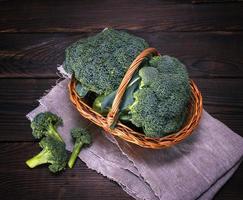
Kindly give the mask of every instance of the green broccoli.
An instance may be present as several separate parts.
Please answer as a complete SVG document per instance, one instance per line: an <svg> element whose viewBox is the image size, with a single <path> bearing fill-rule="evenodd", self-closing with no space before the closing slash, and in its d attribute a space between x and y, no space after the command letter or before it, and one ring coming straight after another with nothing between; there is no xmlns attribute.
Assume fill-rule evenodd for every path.
<svg viewBox="0 0 243 200"><path fill-rule="evenodd" d="M143 129L145 134L150 137L161 137L177 131L183 124L187 116L187 109L190 99L190 88L188 75L184 65L178 59L168 56L158 56L152 57L150 56L140 65L140 70L134 75L138 77L133 85L128 86L121 103L118 118L123 121L130 122L136 126ZM112 105L117 89L129 66L139 53L148 47L148 44L142 39L124 32L111 29L106 29L96 35L85 39L81 39L66 49L66 53L64 66L66 71L72 73L79 83L76 90L81 97L84 97L88 91L94 92L97 96L93 104L93 109L105 116L106 116ZM111 128L115 126L115 121Z"/></svg>
<svg viewBox="0 0 243 200"><path fill-rule="evenodd" d="M150 137L161 137L169 134L173 132L178 131L185 121L187 113L187 108L190 98L190 92L189 79L186 71L184 65L174 58L167 56L158 56L151 59L150 63L150 67L144 67L138 72L142 79L140 87L141 88L134 93L135 102L129 107L131 116L132 116L131 121L133 124L144 129L145 134Z"/></svg>
<svg viewBox="0 0 243 200"><path fill-rule="evenodd" d="M93 103L93 109L99 113L104 114L102 115L107 115L111 107L116 94L117 90L116 90L111 93L107 95L101 95L97 97ZM132 104L134 99L133 96L134 91L138 88L141 78L136 74L131 80L128 85L123 97L123 101L121 102L120 109L122 112L126 110L128 106Z"/></svg>
<svg viewBox="0 0 243 200"><path fill-rule="evenodd" d="M131 123L138 127L142 127L146 136L151 137L161 137L169 134L173 132L178 131L185 121L187 114L187 108L190 98L190 91L189 78L184 65L175 58L168 56L157 56L150 59L149 63L141 68L138 73L141 80L138 89L134 90L132 94L121 101L126 101L126 98L133 98L133 101L124 108L125 112L120 113L119 119L125 121L131 121ZM101 106L104 102L100 102Z"/></svg>
<svg viewBox="0 0 243 200"><path fill-rule="evenodd" d="M76 88L75 89L79 97L83 98L84 97L85 97L88 92L88 90L84 87L83 86L81 83L77 83Z"/></svg>
<svg viewBox="0 0 243 200"><path fill-rule="evenodd" d="M31 168L44 164L50 164L49 166L49 170L54 173L58 172L64 169L66 165L67 161L67 153L65 148L65 144L56 139L52 137L46 136L48 137L44 137L39 143L40 146L43 150L38 154L32 158L26 161L26 164Z"/></svg>
<svg viewBox="0 0 243 200"><path fill-rule="evenodd" d="M141 38L134 36L122 31L118 31L113 29L106 29L94 36L79 40L66 49L66 53L65 58L64 67L67 72L72 73L82 86L83 90L88 91L94 92L99 95L105 95L109 94L117 89L125 73L132 62L139 54L141 52L148 47L148 44Z"/></svg>
<svg viewBox="0 0 243 200"><path fill-rule="evenodd" d="M81 128L73 128L71 131L71 135L72 137L75 141L72 153L70 158L68 162L69 169L70 168L72 168L78 156L83 145L88 145L90 144L92 140L91 139L91 135L85 129Z"/></svg>
<svg viewBox="0 0 243 200"><path fill-rule="evenodd" d="M56 115L50 112L44 112L42 113L38 113L40 114L36 115L32 122L31 121L32 134L36 139L40 139L45 136L49 136L53 137L62 142L63 142L63 140L57 130L57 127L63 123L62 119Z"/></svg>

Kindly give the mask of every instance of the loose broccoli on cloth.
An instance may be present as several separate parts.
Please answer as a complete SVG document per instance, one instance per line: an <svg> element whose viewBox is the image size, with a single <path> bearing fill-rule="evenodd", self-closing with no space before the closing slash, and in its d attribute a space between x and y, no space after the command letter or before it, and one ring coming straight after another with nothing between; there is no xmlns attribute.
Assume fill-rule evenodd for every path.
<svg viewBox="0 0 243 200"><path fill-rule="evenodd" d="M71 156L69 159L68 164L69 168L72 168L81 150L81 149L84 145L88 145L90 144L92 140L91 141L91 136L88 131L82 128L75 128L71 129L71 135L74 141L75 141Z"/></svg>
<svg viewBox="0 0 243 200"><path fill-rule="evenodd" d="M60 171L64 169L67 163L67 153L65 148L65 144L54 138L49 136L45 137L38 143L43 150L38 154L32 158L26 161L26 164L31 168L33 168L39 165L46 164L50 164L48 167L51 172L55 173Z"/></svg>
<svg viewBox="0 0 243 200"><path fill-rule="evenodd" d="M63 120L55 114L50 112L44 112L36 115L31 123L32 133L35 139L42 139L39 143L40 146L43 150L32 158L26 161L27 166L31 168L35 168L37 166L44 164L49 164L49 170L54 173L64 170L67 164L67 160L68 158L66 150L66 146L63 140L57 130L58 126L63 124ZM72 154L68 162L68 167L72 168L78 156L83 145L87 145L91 143L91 136L85 129L79 128L73 128L71 131L71 135L75 142Z"/></svg>
<svg viewBox="0 0 243 200"><path fill-rule="evenodd" d="M189 78L185 67L178 59L168 56L151 56L142 63L130 82L123 97L120 107L119 120L129 123L143 129L146 136L151 137L161 137L177 131L182 127L187 117L189 101L190 101L190 91ZM66 55L64 65L67 72L72 73L78 82L76 90L80 97L85 97L90 90L98 96L93 103L93 109L105 116L106 116L110 109L118 87L127 69L138 54L149 46L143 39L124 32L111 29L106 29L95 36L80 40L66 49Z"/></svg>
<svg viewBox="0 0 243 200"><path fill-rule="evenodd" d="M49 170L54 173L64 170L67 163L67 153L65 148L65 144L63 140L57 130L58 126L63 124L63 120L60 117L53 113L49 112L42 112L44 113L40 113L35 116L31 123L32 133L33 137L36 139L42 139L39 143L40 146L43 150L38 154L32 158L26 161L27 166L31 168L35 168L37 166L44 164L50 164L49 166Z"/></svg>
<svg viewBox="0 0 243 200"><path fill-rule="evenodd" d="M63 142L63 140L57 130L57 128L58 126L63 124L63 122L61 118L54 114L50 112L42 112L44 113L40 113L36 116L35 117L31 123L32 133L33 137L36 139L40 139L45 136L49 136L53 137L62 142Z"/></svg>

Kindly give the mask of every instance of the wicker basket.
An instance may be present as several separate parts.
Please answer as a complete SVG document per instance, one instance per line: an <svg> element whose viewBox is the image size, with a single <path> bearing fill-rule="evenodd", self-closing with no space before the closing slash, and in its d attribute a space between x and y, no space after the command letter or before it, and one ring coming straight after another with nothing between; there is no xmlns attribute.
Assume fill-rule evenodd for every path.
<svg viewBox="0 0 243 200"><path fill-rule="evenodd" d="M200 92L194 82L190 79L191 95L191 99L189 109L188 117L183 127L179 131L164 137L158 138L153 138L147 137L142 133L137 132L119 122L117 123L114 129L109 128L118 115L120 102L128 84L137 68L138 68L143 59L152 54L155 55L159 55L158 51L154 48L149 48L142 51L132 63L128 69L123 79L120 84L113 102L112 107L106 118L100 114L96 112L81 98L76 93L75 89L77 82L73 77L69 84L69 88L70 98L73 103L82 116L86 118L97 125L103 128L106 132L119 137L126 141L136 144L142 147L147 148L157 149L169 147L181 141L191 134L195 128L198 124L201 116L202 110L202 97Z"/></svg>

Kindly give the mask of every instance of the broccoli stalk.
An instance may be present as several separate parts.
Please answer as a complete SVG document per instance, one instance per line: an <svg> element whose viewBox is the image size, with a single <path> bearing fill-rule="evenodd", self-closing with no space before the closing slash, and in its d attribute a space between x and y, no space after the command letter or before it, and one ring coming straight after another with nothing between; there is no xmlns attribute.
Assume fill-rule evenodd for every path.
<svg viewBox="0 0 243 200"><path fill-rule="evenodd" d="M68 162L68 163L69 168L72 168L80 152L83 145L83 143L81 142L75 142L71 156Z"/></svg>
<svg viewBox="0 0 243 200"><path fill-rule="evenodd" d="M40 139L45 136L50 136L62 142L64 142L57 130L57 127L63 123L62 119L56 115L50 112L43 112L45 113L40 113L36 116L35 117L31 123L32 133L32 134L36 139Z"/></svg>
<svg viewBox="0 0 243 200"><path fill-rule="evenodd" d="M49 124L48 129L47 135L52 136L59 140L59 141L64 142L62 138L56 129L56 128L53 124Z"/></svg>
<svg viewBox="0 0 243 200"><path fill-rule="evenodd" d="M128 108L134 101L133 93L138 89L141 79L138 74L139 73L135 73L135 74L131 80L130 81L127 87L123 97L119 108L119 112L116 118L110 127L112 129L114 129L117 123L118 119L122 119L124 121L128 121L128 120L130 116L128 116ZM114 99L117 92L117 90L116 90L111 93L105 96L106 95L101 95L96 98L93 104L93 109L97 112L105 116L106 115L107 115L112 105Z"/></svg>
<svg viewBox="0 0 243 200"><path fill-rule="evenodd" d="M85 145L89 145L91 142L91 137L89 133L84 129L80 128L73 128L71 131L71 135L75 142L71 156L68 162L68 163L69 168L72 168L80 152L82 147Z"/></svg>
<svg viewBox="0 0 243 200"><path fill-rule="evenodd" d="M42 139L39 144L42 149L43 147L43 150L38 154L30 159L26 161L27 166L31 167L29 168L34 168L37 166L44 164L50 164L49 166L49 170L54 173L55 173L64 169L66 165L67 159L67 153L65 148L65 144L49 136Z"/></svg>
<svg viewBox="0 0 243 200"><path fill-rule="evenodd" d="M36 166L48 163L49 159L49 150L47 149L43 149L40 153L30 159L26 161L26 164L31 168L35 168Z"/></svg>

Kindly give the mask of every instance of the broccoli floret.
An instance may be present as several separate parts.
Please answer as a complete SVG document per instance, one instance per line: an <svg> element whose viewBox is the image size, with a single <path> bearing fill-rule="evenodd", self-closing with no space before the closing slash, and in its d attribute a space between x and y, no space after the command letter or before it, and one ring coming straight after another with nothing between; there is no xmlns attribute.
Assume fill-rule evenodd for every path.
<svg viewBox="0 0 243 200"><path fill-rule="evenodd" d="M50 112L45 112L41 113L38 113L40 114L36 115L32 122L31 121L32 134L36 139L40 139L45 136L50 136L62 142L63 142L63 140L57 130L57 128L58 126L63 124L63 122L61 118L54 114Z"/></svg>
<svg viewBox="0 0 243 200"><path fill-rule="evenodd" d="M67 153L65 148L65 144L56 139L52 137L47 136L42 139L39 144L40 146L43 150L38 154L32 158L26 161L26 164L31 168L44 164L50 164L49 166L49 170L54 173L58 172L64 169L66 165L67 161Z"/></svg>
<svg viewBox="0 0 243 200"><path fill-rule="evenodd" d="M122 31L118 31L113 29L106 29L94 36L79 40L66 49L65 64L64 62L65 69L69 72L71 71L82 86L88 90L100 95L105 95L109 94L117 89L125 73L132 62L139 54L141 52L148 47L148 44L141 38L134 36Z"/></svg>
<svg viewBox="0 0 243 200"><path fill-rule="evenodd" d="M184 65L174 58L167 56L160 56L152 58L150 62L150 67L144 67L138 72L142 79L140 87L141 88L134 93L135 102L130 106L131 122L135 125L143 128L145 134L150 137L161 137L169 134L173 132L178 131L185 121L187 113L187 108L190 98L190 92L189 79L186 71ZM158 72L155 76L156 68ZM152 73L154 78L151 78Z"/></svg>
<svg viewBox="0 0 243 200"><path fill-rule="evenodd" d="M154 80L155 79L157 78L158 74L159 73L157 69L153 67L144 67L140 69L139 72L139 76L140 76L142 80L140 84L140 88L151 84Z"/></svg>
<svg viewBox="0 0 243 200"><path fill-rule="evenodd" d="M180 75L181 79L188 81L188 74L186 68L177 58L171 57L167 55L163 55L165 56L156 56L152 58L149 62L149 65L152 67L156 68L160 73L161 74L168 74L168 75L172 74L172 75L176 74Z"/></svg>
<svg viewBox="0 0 243 200"><path fill-rule="evenodd" d="M72 153L70 158L68 162L69 169L70 168L72 168L79 154L81 149L84 145L88 145L90 144L92 140L91 141L91 136L86 129L80 128L73 128L71 131L71 135L72 137L75 141Z"/></svg>

